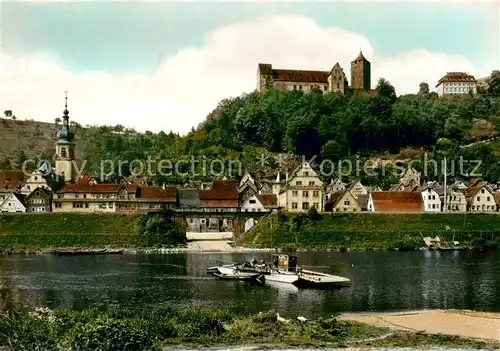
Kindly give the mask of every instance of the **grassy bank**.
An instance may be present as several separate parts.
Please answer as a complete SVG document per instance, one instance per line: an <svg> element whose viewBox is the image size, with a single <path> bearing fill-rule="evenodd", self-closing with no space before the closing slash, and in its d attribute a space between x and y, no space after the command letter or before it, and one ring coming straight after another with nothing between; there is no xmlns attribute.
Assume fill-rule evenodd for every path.
<svg viewBox="0 0 500 351"><path fill-rule="evenodd" d="M115 308L104 310L90 309L79 311L63 310L55 311L40 309L34 312L21 312L6 306L0 316L0 348L15 350L53 349L70 350L151 350L166 346L189 347L232 345L258 345L270 347L298 346L321 347L343 347L350 345L416 346L431 345L483 348L492 347L490 343L445 336L433 336L400 332L391 333L386 329L355 323L344 322L333 318L302 321L291 319L286 323L278 320L276 314L272 311L249 316L236 315L228 311L194 307L181 309L176 309L166 306L130 310Z"/></svg>
<svg viewBox="0 0 500 351"><path fill-rule="evenodd" d="M122 248L131 247L152 247L172 243L171 237L182 243L184 239L177 240L179 236L179 229L167 220L163 221L157 218L152 219L149 215L129 214L90 214L64 213L48 213L44 214L24 214L0 215L0 252L19 251L33 251L58 247L118 247Z"/></svg>
<svg viewBox="0 0 500 351"><path fill-rule="evenodd" d="M381 214L301 214L280 213L270 215L264 218L241 239L239 244L250 247L311 248L325 249L332 248L343 249L347 248L358 249L367 249L371 248L412 250L423 246L422 237L439 235L445 240L456 240L471 246L498 248L500 235L500 215L472 214L393 214L389 215Z"/></svg>

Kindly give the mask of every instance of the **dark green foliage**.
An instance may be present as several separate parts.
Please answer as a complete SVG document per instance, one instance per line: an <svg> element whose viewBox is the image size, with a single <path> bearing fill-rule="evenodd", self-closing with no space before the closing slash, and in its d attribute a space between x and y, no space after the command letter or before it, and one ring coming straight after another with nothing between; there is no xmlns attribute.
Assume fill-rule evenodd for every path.
<svg viewBox="0 0 500 351"><path fill-rule="evenodd" d="M47 213L43 214L12 214L0 216L0 252L6 252L20 250L33 251L58 247L150 247L179 245L186 243L186 237L176 224L171 217L163 217L161 213L157 217L135 214L90 214L68 213Z"/></svg>
<svg viewBox="0 0 500 351"><path fill-rule="evenodd" d="M445 240L455 239L465 245L493 248L500 247L500 215L478 214L379 214L360 213L350 214L344 213L320 214L321 220L311 220L308 214L302 213L298 214L283 213L270 215L264 218L245 235L243 245L253 247L279 247L284 249L299 248L317 248L321 249L334 248L361 248L368 249L372 248L410 250L414 250L424 246L423 237L439 235ZM452 230L446 230L447 225Z"/></svg>

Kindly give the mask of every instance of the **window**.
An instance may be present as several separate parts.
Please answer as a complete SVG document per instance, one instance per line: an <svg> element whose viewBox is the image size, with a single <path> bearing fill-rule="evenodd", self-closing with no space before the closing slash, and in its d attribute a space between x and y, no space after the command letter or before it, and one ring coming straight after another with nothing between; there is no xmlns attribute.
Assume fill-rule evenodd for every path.
<svg viewBox="0 0 500 351"><path fill-rule="evenodd" d="M40 197L40 193L38 190L35 194L36 197Z"/></svg>
<svg viewBox="0 0 500 351"><path fill-rule="evenodd" d="M61 148L61 157L66 157L67 153L66 152L66 148L62 147L64 148Z"/></svg>
<svg viewBox="0 0 500 351"><path fill-rule="evenodd" d="M309 195L308 191L303 191L303 197L309 197Z"/></svg>
<svg viewBox="0 0 500 351"><path fill-rule="evenodd" d="M314 186L315 184L315 182L313 181L309 181L309 186Z"/></svg>
<svg viewBox="0 0 500 351"><path fill-rule="evenodd" d="M309 209L309 203L307 202L303 202L302 205L302 209L306 210Z"/></svg>
<svg viewBox="0 0 500 351"><path fill-rule="evenodd" d="M304 174L304 176L309 176L309 172L307 171L305 171Z"/></svg>
<svg viewBox="0 0 500 351"><path fill-rule="evenodd" d="M299 85L299 90L302 90L302 85Z"/></svg>
<svg viewBox="0 0 500 351"><path fill-rule="evenodd" d="M487 200L488 201L490 201L490 197L488 195Z"/></svg>
<svg viewBox="0 0 500 351"><path fill-rule="evenodd" d="M292 191L292 197L297 197L298 195L298 191Z"/></svg>
<svg viewBox="0 0 500 351"><path fill-rule="evenodd" d="M302 183L301 181L296 181L296 185L298 186L303 184Z"/></svg>
<svg viewBox="0 0 500 351"><path fill-rule="evenodd" d="M313 197L316 197L314 198L319 197L319 191L313 191Z"/></svg>
<svg viewBox="0 0 500 351"><path fill-rule="evenodd" d="M295 202L293 202L292 205L292 209L297 209L298 208L298 204Z"/></svg>
<svg viewBox="0 0 500 351"><path fill-rule="evenodd" d="M350 205L350 201L349 200L345 200L344 203L344 205Z"/></svg>
<svg viewBox="0 0 500 351"><path fill-rule="evenodd" d="M477 200L478 201L480 201L480 197L478 195Z"/></svg>
<svg viewBox="0 0 500 351"><path fill-rule="evenodd" d="M313 202L313 207L317 209L319 208L319 204L320 203L316 202L314 204Z"/></svg>
<svg viewBox="0 0 500 351"><path fill-rule="evenodd" d="M255 204L256 202L256 200L252 199L248 201L250 202L248 203L252 204Z"/></svg>

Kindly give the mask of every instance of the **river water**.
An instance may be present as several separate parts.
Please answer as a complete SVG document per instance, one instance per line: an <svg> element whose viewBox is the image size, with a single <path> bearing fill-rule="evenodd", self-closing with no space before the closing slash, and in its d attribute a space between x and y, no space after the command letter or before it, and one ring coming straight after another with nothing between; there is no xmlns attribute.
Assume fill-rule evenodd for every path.
<svg viewBox="0 0 500 351"><path fill-rule="evenodd" d="M328 315L340 312L371 311L391 311L433 309L470 309L500 312L500 252L394 252L368 251L364 252L298 252L299 264L305 267L314 265L318 271L330 272L350 278L352 283L351 287L332 290L300 290L288 285L262 285L231 281L221 281L206 273L206 268L221 260L225 262L250 260L254 255L257 259L270 260L270 253L180 253L161 255L58 256L48 255L14 255L0 257L0 284L3 289L7 289L20 304L30 307L42 306L80 309L93 304L117 304L131 306L140 306L144 304L166 303L176 306L189 306L196 305L231 309L236 312L251 313L273 309L285 316L302 315L309 318Z"/></svg>

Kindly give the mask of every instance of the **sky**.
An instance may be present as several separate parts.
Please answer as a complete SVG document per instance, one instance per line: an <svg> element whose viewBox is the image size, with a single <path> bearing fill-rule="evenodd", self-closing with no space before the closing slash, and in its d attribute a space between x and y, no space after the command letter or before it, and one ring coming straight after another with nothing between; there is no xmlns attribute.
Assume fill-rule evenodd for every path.
<svg viewBox="0 0 500 351"><path fill-rule="evenodd" d="M339 61L350 81L350 63L361 50L372 65L372 89L380 77L390 80L398 94L416 93L420 82L426 81L432 88L447 71L465 71L479 78L487 76L492 70L500 68L500 3L493 1L380 2L330 1L315 2L215 1L128 1L81 2L69 0L59 2L0 0L0 111L12 110L18 119L33 119L51 122L62 115L64 107L64 91L68 90L68 107L71 119L83 125L123 125L141 131L171 131L183 134L199 124L221 99L252 92L256 86L257 63L271 63L275 68L329 70Z"/></svg>

